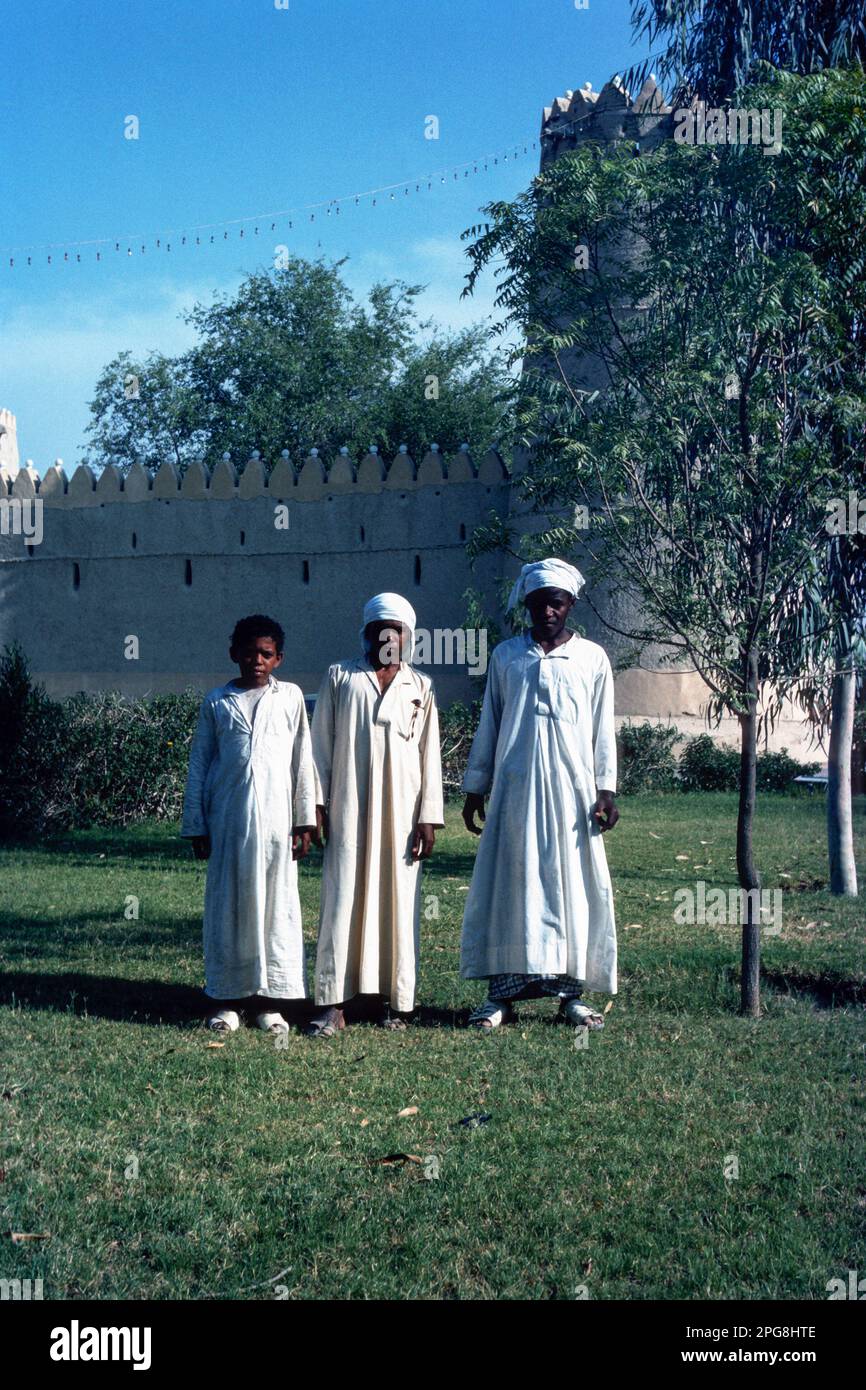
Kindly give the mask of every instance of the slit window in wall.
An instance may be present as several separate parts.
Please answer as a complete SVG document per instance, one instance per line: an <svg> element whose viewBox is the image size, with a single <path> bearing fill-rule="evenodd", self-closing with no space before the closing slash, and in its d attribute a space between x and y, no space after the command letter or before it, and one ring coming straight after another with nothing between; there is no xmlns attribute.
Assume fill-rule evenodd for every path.
<svg viewBox="0 0 866 1390"><path fill-rule="evenodd" d="M302 563L302 580L305 585L310 583L310 569L308 560L304 560Z"/></svg>
<svg viewBox="0 0 866 1390"><path fill-rule="evenodd" d="M363 525L360 528L360 540L363 544L365 540L365 529Z"/></svg>
<svg viewBox="0 0 866 1390"><path fill-rule="evenodd" d="M137 548L137 533L133 531L131 538L131 545L133 550Z"/></svg>
<svg viewBox="0 0 866 1390"><path fill-rule="evenodd" d="M245 531L241 530L240 535L240 545L243 546L245 545Z"/></svg>
<svg viewBox="0 0 866 1390"><path fill-rule="evenodd" d="M416 586L419 586L421 582L421 559L420 555L416 555L414 561L414 582Z"/></svg>
<svg viewBox="0 0 866 1390"><path fill-rule="evenodd" d="M192 585L192 567L191 560L187 559L185 563L185 585L188 587Z"/></svg>
<svg viewBox="0 0 866 1390"><path fill-rule="evenodd" d="M466 541L466 527L464 523L461 523L459 535L461 541Z"/></svg>
<svg viewBox="0 0 866 1390"><path fill-rule="evenodd" d="M73 589L77 591L80 587L81 577L80 572L80 568L77 562L73 562Z"/></svg>

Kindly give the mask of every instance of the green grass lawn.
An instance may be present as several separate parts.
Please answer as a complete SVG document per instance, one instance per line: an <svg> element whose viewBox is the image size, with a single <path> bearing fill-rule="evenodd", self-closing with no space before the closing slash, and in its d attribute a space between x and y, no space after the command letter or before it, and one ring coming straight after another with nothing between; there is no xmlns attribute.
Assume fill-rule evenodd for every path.
<svg viewBox="0 0 866 1390"><path fill-rule="evenodd" d="M675 925L672 894L697 880L733 887L734 796L722 793L631 798L607 844L615 884L622 983L603 1032L578 1049L575 1032L554 1022L556 1003L522 1004L517 1024L480 1037L462 1025L484 986L457 976L459 925L475 847L452 807L425 880L419 1024L401 1036L359 1023L326 1044L291 1034L286 1045L246 1028L217 1047L201 1025L200 919L205 873L170 827L150 825L126 832L95 831L0 855L0 1097L3 1278L43 1278L45 1298L358 1298L825 1299L828 1280L864 1266L864 1078L866 954L863 901L834 901L819 884L826 878L823 797L762 797L755 836L765 887L785 890L783 932L764 938L763 1019L737 1017L739 928ZM317 854L301 867L307 937L314 937L320 860ZM48 1233L48 1239L13 1245L9 1232ZM140 899L138 920L123 916L129 894ZM416 1155L423 1163L377 1161L396 1153ZM472 1128L459 1122L478 1113L491 1119Z"/></svg>

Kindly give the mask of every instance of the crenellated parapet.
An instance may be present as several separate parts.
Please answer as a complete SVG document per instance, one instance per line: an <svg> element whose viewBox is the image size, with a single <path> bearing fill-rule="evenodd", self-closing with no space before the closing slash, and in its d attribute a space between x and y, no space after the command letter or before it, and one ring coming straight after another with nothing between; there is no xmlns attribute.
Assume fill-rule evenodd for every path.
<svg viewBox="0 0 866 1390"><path fill-rule="evenodd" d="M544 108L540 133L541 169L564 153L588 141L610 144L626 141L638 146L642 152L647 152L672 133L672 112L654 78L650 76L634 99L617 77L607 83L600 92L593 92L590 82L578 91L567 90L564 96L555 98L552 105Z"/></svg>
<svg viewBox="0 0 866 1390"><path fill-rule="evenodd" d="M447 458L434 443L416 464L405 446L387 463L374 447L359 459L352 459L347 448L329 460L315 449L294 464L286 449L269 470L257 451L239 469L226 454L211 471L201 462L192 463L181 475L169 459L153 473L137 462L124 475L111 463L97 475L87 463L80 464L69 478L59 458L40 479L30 460L14 474L0 467L0 496L39 497L48 505L72 508L99 506L108 503L177 500L184 501L273 499L314 502L337 496L423 489L475 482L487 486L502 485L510 474L497 450L489 448L476 465L466 445Z"/></svg>

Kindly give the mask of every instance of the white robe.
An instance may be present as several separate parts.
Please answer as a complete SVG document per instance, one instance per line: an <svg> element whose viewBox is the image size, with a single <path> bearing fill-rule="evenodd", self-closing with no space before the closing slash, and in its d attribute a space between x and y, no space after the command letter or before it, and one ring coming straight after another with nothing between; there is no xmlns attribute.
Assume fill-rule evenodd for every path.
<svg viewBox="0 0 866 1390"><path fill-rule="evenodd" d="M463 782L465 793L491 794L465 908L460 971L464 978L481 978L500 973L563 974L585 982L588 989L616 993L616 940L612 889L601 832L591 815L598 788L616 791L616 751L613 715L613 677L609 661L602 647L575 635L547 655L528 633L500 643L492 652L480 721Z"/></svg>
<svg viewBox="0 0 866 1390"><path fill-rule="evenodd" d="M337 1004L359 993L387 995L394 1010L409 1012L414 1006L419 944L421 861L411 856L413 832L419 822L442 826L444 822L437 706L431 680L404 662L383 694L374 671L364 659L331 665L319 693L312 723L312 737L320 803L329 806L329 836L324 856L315 987L316 1004Z"/></svg>
<svg viewBox="0 0 866 1390"><path fill-rule="evenodd" d="M230 683L210 691L204 698L191 750L180 836L211 836L211 854L208 863L204 910L205 994L216 999L236 999L257 995L282 999L306 997L303 937L296 862L292 858L292 826L315 826L315 782L310 735L301 688L272 677L257 704L251 730L237 688Z"/></svg>

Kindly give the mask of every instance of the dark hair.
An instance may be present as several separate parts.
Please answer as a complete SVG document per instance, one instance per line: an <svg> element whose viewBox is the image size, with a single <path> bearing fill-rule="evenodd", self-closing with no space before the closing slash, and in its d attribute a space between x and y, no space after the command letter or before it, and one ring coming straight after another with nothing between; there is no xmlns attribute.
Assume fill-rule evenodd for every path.
<svg viewBox="0 0 866 1390"><path fill-rule="evenodd" d="M283 655L285 639L284 630L277 621L263 614L255 614L239 620L236 624L231 637L231 647L238 647L258 638L264 637L273 639L278 655Z"/></svg>

